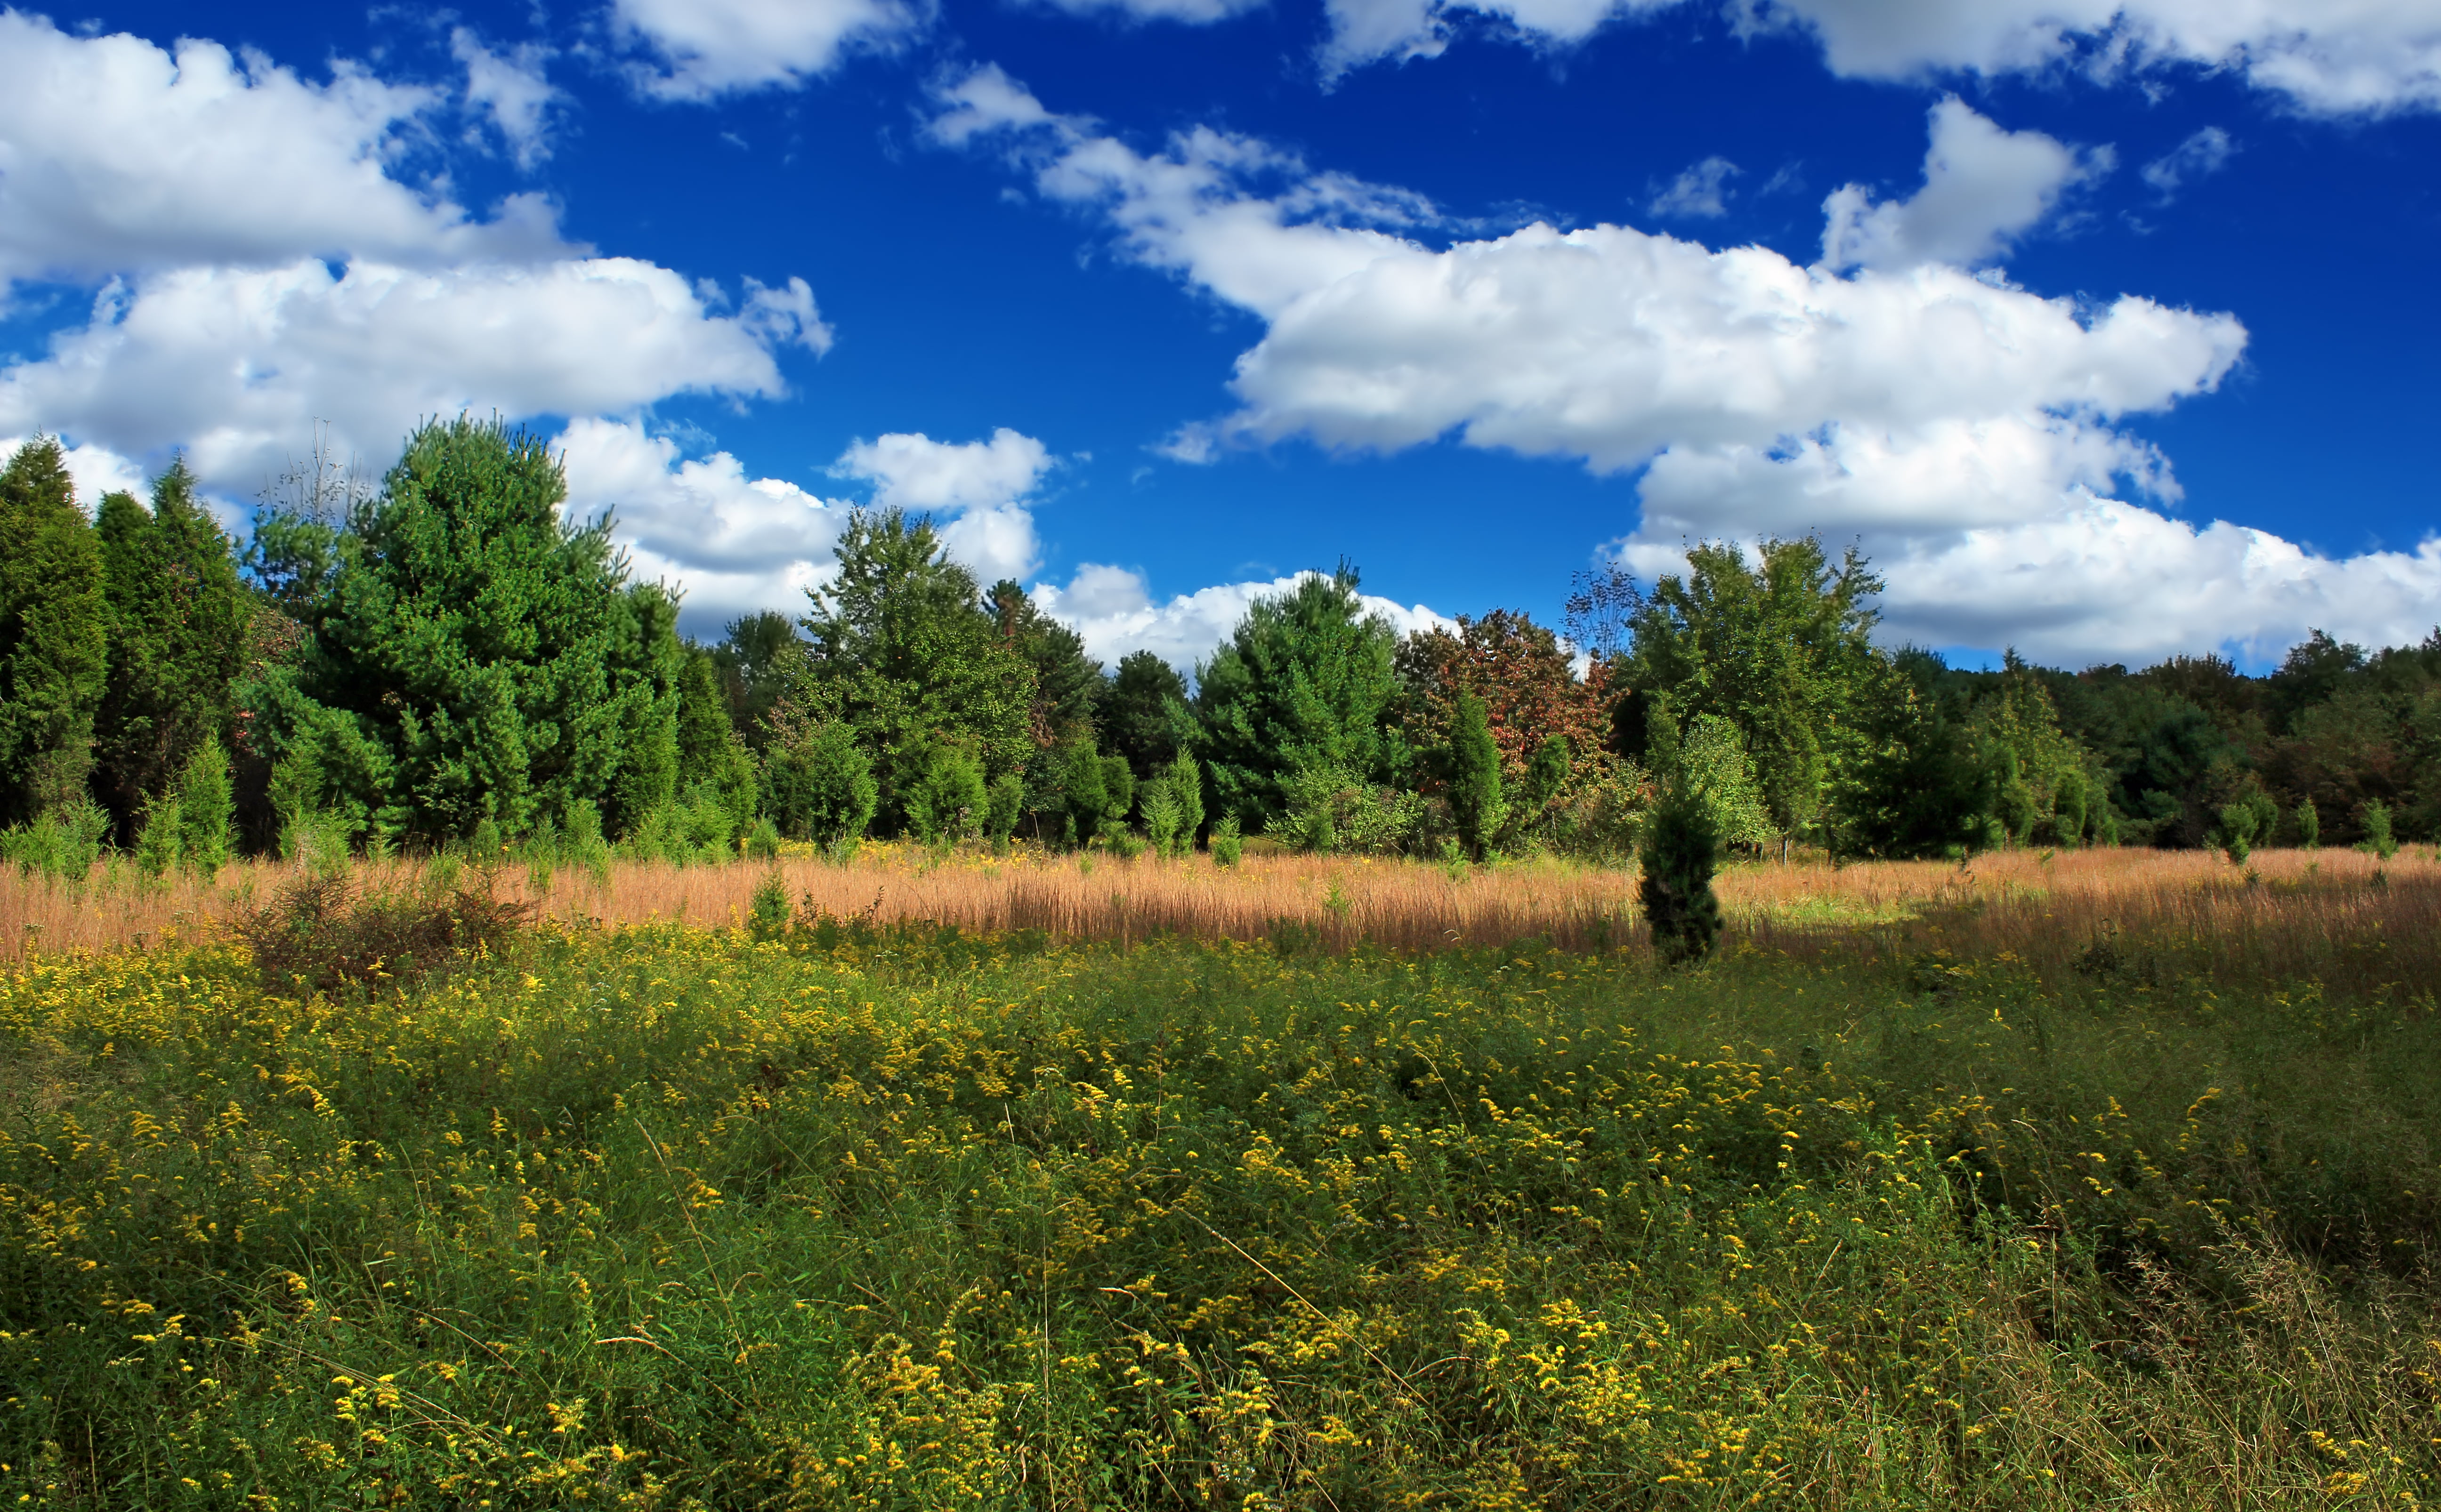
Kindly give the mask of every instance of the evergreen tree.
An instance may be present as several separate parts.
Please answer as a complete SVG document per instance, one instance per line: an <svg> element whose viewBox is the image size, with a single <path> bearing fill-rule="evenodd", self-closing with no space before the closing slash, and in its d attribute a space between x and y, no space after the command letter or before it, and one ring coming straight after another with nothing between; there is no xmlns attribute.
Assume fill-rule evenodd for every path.
<svg viewBox="0 0 2441 1512"><path fill-rule="evenodd" d="M931 523L894 510L856 513L838 545L838 575L808 594L814 607L802 622L812 640L800 694L809 707L849 723L866 748L877 753L883 818L894 824L912 819L907 800L931 770L933 747L946 741L970 752L986 779L1022 768L1034 754L1035 670L1004 637L982 603L972 574L948 558Z"/></svg>
<svg viewBox="0 0 2441 1512"><path fill-rule="evenodd" d="M1029 718L1037 747L1048 748L1080 736L1092 737L1094 706L1104 681L1100 663L1088 657L1076 632L1043 614L1016 581L1003 579L987 594L994 621L1004 641L1033 668L1036 688Z"/></svg>
<svg viewBox="0 0 2441 1512"><path fill-rule="evenodd" d="M717 806L729 817L732 838L745 832L753 820L758 803L758 780L751 756L732 723L715 661L710 651L691 644L687 646L678 682L678 790Z"/></svg>
<svg viewBox="0 0 2441 1512"><path fill-rule="evenodd" d="M1307 576L1285 593L1257 600L1225 643L1199 669L1196 699L1197 739L1220 809L1253 828L1287 814L1300 775L1332 773L1368 783L1403 777L1404 752L1386 727L1398 688L1392 672L1397 632L1385 619L1364 610L1355 571L1344 566L1333 577Z"/></svg>
<svg viewBox="0 0 2441 1512"><path fill-rule="evenodd" d="M752 750L762 750L768 738L766 724L771 711L802 676L805 646L789 617L775 611L761 611L729 621L721 641L710 651L728 707L732 726Z"/></svg>
<svg viewBox="0 0 2441 1512"><path fill-rule="evenodd" d="M591 803L617 834L670 801L678 767L677 681L684 664L672 597L657 585L628 585L625 559L610 546L608 518L582 527L562 523L565 482L559 462L533 434L464 417L419 427L385 480L381 497L357 512L309 652L297 669L270 669L263 702L276 749L275 782L290 805L331 810L346 822L434 840L469 836L486 819L510 837Z"/></svg>
<svg viewBox="0 0 2441 1512"><path fill-rule="evenodd" d="M1192 722L1186 711L1187 691L1184 680L1169 663L1151 651L1140 650L1123 657L1113 676L1097 692L1096 721L1105 747L1126 757L1136 773L1147 777L1170 764L1181 751L1177 733L1182 724Z"/></svg>
<svg viewBox="0 0 2441 1512"><path fill-rule="evenodd" d="M20 447L0 473L0 825L22 822L85 803L95 720L107 668L108 619L100 555L94 531L77 504L57 440L39 437Z"/></svg>
<svg viewBox="0 0 2441 1512"><path fill-rule="evenodd" d="M1711 953L1722 927L1722 914L1710 882L1717 866L1719 845L1709 811L1697 785L1675 774L1662 785L1661 797L1648 815L1639 851L1642 873L1639 882L1639 901L1649 924L1656 955L1666 964L1698 962Z"/></svg>
<svg viewBox="0 0 2441 1512"><path fill-rule="evenodd" d="M2309 851L2318 849L2320 844L2321 828L2319 812L2313 801L2309 798L2301 801L2295 812L2301 847Z"/></svg>
<svg viewBox="0 0 2441 1512"><path fill-rule="evenodd" d="M115 492L102 499L97 524L110 619L109 666L97 723L97 786L118 818L122 835L131 835L149 800L175 779L195 752L229 729L233 686L243 671L250 612L227 538L193 497L193 478L181 459L154 481L150 513L128 495Z"/></svg>
<svg viewBox="0 0 2441 1512"><path fill-rule="evenodd" d="M1469 691L1457 693L1449 753L1449 801L1460 841L1471 859L1482 860L1505 818L1499 753L1491 732L1483 701Z"/></svg>
<svg viewBox="0 0 2441 1512"><path fill-rule="evenodd" d="M174 808L181 858L208 877L229 860L234 845L235 802L227 759L217 736L208 730L184 764L175 787Z"/></svg>
<svg viewBox="0 0 2441 1512"><path fill-rule="evenodd" d="M869 759L857 743L854 731L841 721L802 719L793 707L784 703L775 710L770 742L761 761L763 811L791 839L811 839L827 847L862 837L878 807L878 786Z"/></svg>

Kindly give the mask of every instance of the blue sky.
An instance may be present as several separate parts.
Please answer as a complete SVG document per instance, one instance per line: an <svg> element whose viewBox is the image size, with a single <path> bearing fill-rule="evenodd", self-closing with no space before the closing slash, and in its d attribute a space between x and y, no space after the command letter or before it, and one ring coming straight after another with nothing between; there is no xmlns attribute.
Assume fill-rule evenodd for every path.
<svg viewBox="0 0 2441 1512"><path fill-rule="evenodd" d="M378 466L421 413L498 409L561 441L578 508L616 507L641 569L685 585L690 629L802 601L850 503L931 508L979 572L1020 576L1109 658L1140 644L1191 660L1270 583L1348 557L1405 623L1511 605L1555 621L1571 575L1613 555L1649 575L1691 539L1802 533L1862 543L1888 577L1890 638L2077 664L2221 649L2259 666L2313 625L2373 643L2420 639L2441 618L2429 436L2440 405L2441 3L2427 0L1509 0L1474 10L1404 0L1121 0L918 6L907 0L612 0L589 7L457 11L150 5L0 14L0 437L63 434L90 491L133 479L182 447L234 514L316 429Z"/></svg>

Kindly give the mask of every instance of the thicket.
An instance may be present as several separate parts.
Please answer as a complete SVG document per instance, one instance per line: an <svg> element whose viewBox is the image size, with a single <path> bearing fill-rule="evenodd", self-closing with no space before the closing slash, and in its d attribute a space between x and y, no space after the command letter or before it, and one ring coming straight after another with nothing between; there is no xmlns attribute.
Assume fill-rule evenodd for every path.
<svg viewBox="0 0 2441 1512"><path fill-rule="evenodd" d="M1129 950L800 917L775 893L746 932L504 933L419 981L363 966L385 928L437 931L445 909L293 897L266 927L299 943L285 963L208 947L46 961L1 975L0 1501L77 1507L2303 1507L2429 1505L2441 1497L2434 1281L2441 1018L2402 993L2342 1002L2302 984L2042 985L2020 962L1930 956L1871 963L1730 952L1691 970L1529 949L1401 957L1164 943Z"/></svg>
<svg viewBox="0 0 2441 1512"><path fill-rule="evenodd" d="M2007 657L1998 672L1962 672L1925 651L1875 646L1877 577L1853 550L1835 561L1813 538L1693 549L1686 571L1641 585L1614 570L1581 579L1562 636L1510 610L1404 637L1365 608L1351 567L1260 600L1191 677L1141 651L1108 672L1013 581L985 587L948 556L931 522L888 510L855 514L804 615L753 614L708 647L681 638L672 591L631 580L607 519L569 521L559 462L534 436L463 417L422 425L376 486L316 464L269 494L242 552L219 531L174 463L145 503L114 493L84 516L53 441L27 443L0 471L0 830L19 863L72 871L100 844L136 852L149 868L214 866L226 854L521 848L550 865L612 845L687 860L768 853L788 839L846 847L862 836L1183 852L1226 834L1313 850L1479 860L1537 850L1630 865L1661 789L1653 742L1666 740L1725 853L1964 857L1998 846L2186 845L2392 845L2441 836L2441 639L2373 654L2317 634L2260 679L2210 657L2066 673Z"/></svg>

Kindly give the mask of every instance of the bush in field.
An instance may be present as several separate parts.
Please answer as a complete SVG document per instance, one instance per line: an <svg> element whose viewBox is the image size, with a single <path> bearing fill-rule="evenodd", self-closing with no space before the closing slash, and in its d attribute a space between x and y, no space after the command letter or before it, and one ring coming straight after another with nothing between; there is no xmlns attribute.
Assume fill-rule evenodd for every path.
<svg viewBox="0 0 2441 1512"><path fill-rule="evenodd" d="M1222 867L1235 867L1241 859L1243 842L1238 819L1233 815L1225 815L1214 823L1210 840L1210 850L1214 864Z"/></svg>
<svg viewBox="0 0 2441 1512"><path fill-rule="evenodd" d="M2314 801L2309 798L2302 800L2294 814L2301 846L2309 851L2319 849L2321 834L2320 815Z"/></svg>
<svg viewBox="0 0 2441 1512"><path fill-rule="evenodd" d="M862 837L874 818L878 804L878 784L871 763L847 724L835 720L817 720L790 710L774 717L774 737L764 754L761 776L764 810L788 839L810 839L825 847Z"/></svg>
<svg viewBox="0 0 2441 1512"><path fill-rule="evenodd" d="M1025 790L1023 779L1016 772L1007 772L993 781L988 789L987 809L985 827L987 837L996 845L1004 845L1011 837L1023 814Z"/></svg>
<svg viewBox="0 0 2441 1512"><path fill-rule="evenodd" d="M1672 780L1647 819L1640 855L1642 870L1638 896L1651 929L1655 953L1663 962L1675 964L1702 960L1713 951L1724 921L1711 885L1720 847L1711 806L1703 793L1681 779Z"/></svg>
<svg viewBox="0 0 2441 1512"><path fill-rule="evenodd" d="M2209 837L2211 844L2223 852L2233 865L2244 865L2251 856L2251 844L2257 834L2257 816L2252 806L2243 801L2221 805L2218 814L2218 823Z"/></svg>
<svg viewBox="0 0 2441 1512"><path fill-rule="evenodd" d="M2378 799L2365 801L2360 811L2360 823L2364 837L2359 848L2386 862L2395 855L2398 847L2393 832L2392 816L2389 806Z"/></svg>
<svg viewBox="0 0 2441 1512"><path fill-rule="evenodd" d="M65 881L81 882L99 859L112 822L107 812L88 800L52 807L30 822L0 831L0 859L15 864L23 873L40 874Z"/></svg>
<svg viewBox="0 0 2441 1512"><path fill-rule="evenodd" d="M188 865L208 878L230 859L234 846L235 801L226 756L216 735L207 731L188 758L177 778L176 794L180 858Z"/></svg>
<svg viewBox="0 0 2441 1512"><path fill-rule="evenodd" d="M933 746L923 760L917 778L906 788L904 801L909 822L918 837L931 844L969 839L982 828L988 812L988 793L982 767L971 753L960 747L944 743Z"/></svg>

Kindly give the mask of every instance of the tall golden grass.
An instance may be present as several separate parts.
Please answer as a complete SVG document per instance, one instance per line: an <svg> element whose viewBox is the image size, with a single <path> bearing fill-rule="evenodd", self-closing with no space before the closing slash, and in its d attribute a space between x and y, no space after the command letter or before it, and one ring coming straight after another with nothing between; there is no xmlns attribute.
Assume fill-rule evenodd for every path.
<svg viewBox="0 0 2441 1512"><path fill-rule="evenodd" d="M716 866L619 860L606 871L501 869L497 888L567 923L732 925L747 918L756 890L776 873L797 910L883 924L923 920L975 930L1038 929L1061 940L1137 941L1166 933L1197 938L1291 939L1333 949L1363 942L1410 951L1540 940L1572 949L1641 948L1632 873L1539 859L1473 869L1389 859L1255 855L1229 870L1205 859L931 852L910 846L870 845L844 866L811 857ZM2362 988L2432 982L2441 963L2441 865L2428 850L2403 851L2386 863L2345 850L2261 852L2243 872L2215 853L2115 850L1990 854L1966 866L1927 862L1738 864L1717 883L1734 940L1802 955L1829 948L2014 956L2048 973L2074 965L2167 968L2284 979L2320 976ZM98 867L81 885L26 875L0 876L0 960L71 950L105 950L210 931L272 897L295 873L278 863L252 861L225 868L217 878L146 878L123 867ZM425 879L427 862L359 863L363 887L410 890Z"/></svg>

